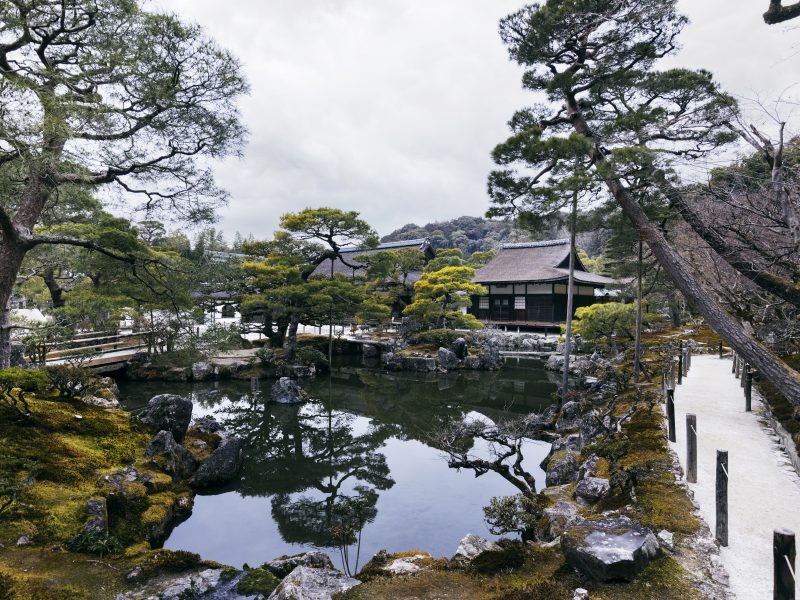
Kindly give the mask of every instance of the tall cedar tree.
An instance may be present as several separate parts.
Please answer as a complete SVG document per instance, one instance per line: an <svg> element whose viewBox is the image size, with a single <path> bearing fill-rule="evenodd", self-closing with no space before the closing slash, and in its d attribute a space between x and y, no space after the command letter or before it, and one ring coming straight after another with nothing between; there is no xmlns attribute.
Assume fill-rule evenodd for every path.
<svg viewBox="0 0 800 600"><path fill-rule="evenodd" d="M512 58L526 68L522 83L543 101L516 114L511 121L512 136L494 150L495 161L503 168L490 176L490 191L494 204L512 204L524 211L526 206L539 204L542 198L557 194L576 173L593 175L601 182L686 299L733 348L783 391L792 402L800 404L800 376L746 332L740 324L718 304L712 293L698 281L636 199L640 191L674 194L673 176L668 173L673 157L699 158L733 139L726 127L734 116L735 100L719 91L709 72L683 69L655 70L656 61L674 52L686 18L676 13L675 0L553 0L542 4L529 5L502 20L499 30ZM630 182L648 183L648 190L638 190Z"/></svg>

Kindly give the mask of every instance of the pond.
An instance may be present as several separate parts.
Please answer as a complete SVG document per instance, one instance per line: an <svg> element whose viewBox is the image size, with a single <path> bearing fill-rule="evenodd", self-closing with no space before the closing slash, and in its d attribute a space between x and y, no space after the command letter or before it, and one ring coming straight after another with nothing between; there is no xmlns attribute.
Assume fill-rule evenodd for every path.
<svg viewBox="0 0 800 600"><path fill-rule="evenodd" d="M357 506L362 523L360 557L362 563L383 547L392 552L422 548L435 556L452 556L462 536L472 533L491 538L483 519L483 508L493 496L513 495L517 490L494 472L476 478L471 471L449 469L442 451L432 446L427 435L450 422L468 417L494 421L510 414L540 411L552 402L551 397L556 388L556 377L544 370L542 361L509 359L499 372L391 373L361 367L350 359L342 359L331 374L302 383L311 400L301 405L283 406L264 401L269 392L251 394L249 382L233 381L200 384L120 382L123 404L132 411L143 406L154 394L173 393L192 397L195 417L210 414L247 441L240 480L224 489L196 497L192 515L173 530L164 547L196 552L209 559L239 567L245 563L255 566L278 556L318 548L341 565L338 542L345 538L330 529L331 515L344 506ZM538 465L549 450L549 444L532 440L526 445L525 466L542 488L545 476ZM476 444L475 452L485 450Z"/></svg>

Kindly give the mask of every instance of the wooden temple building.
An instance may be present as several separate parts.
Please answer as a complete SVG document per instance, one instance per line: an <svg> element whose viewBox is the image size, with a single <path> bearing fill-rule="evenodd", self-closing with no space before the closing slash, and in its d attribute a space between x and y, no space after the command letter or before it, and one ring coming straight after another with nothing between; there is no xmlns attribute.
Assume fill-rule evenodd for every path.
<svg viewBox="0 0 800 600"><path fill-rule="evenodd" d="M470 312L485 324L536 327L554 326L566 321L570 247L568 238L541 242L504 244L489 263L476 271L474 282L483 284L488 290L488 296L473 296ZM605 301L615 292L606 288L617 283L614 279L588 272L576 255L574 276L575 284L573 309Z"/></svg>

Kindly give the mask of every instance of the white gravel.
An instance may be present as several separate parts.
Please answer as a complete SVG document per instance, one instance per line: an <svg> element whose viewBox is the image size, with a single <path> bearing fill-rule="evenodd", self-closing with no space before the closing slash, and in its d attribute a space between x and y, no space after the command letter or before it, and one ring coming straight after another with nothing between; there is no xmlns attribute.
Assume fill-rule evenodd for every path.
<svg viewBox="0 0 800 600"><path fill-rule="evenodd" d="M772 596L773 557L772 552L772 535L775 528L789 528L800 535L800 482L787 457L777 444L777 438L760 417L765 407L754 389L751 413L746 413L743 390L738 379L731 374L731 360L708 355L692 357L692 366L689 375L675 391L677 444L671 444L678 454L685 472L686 466L686 413L697 415L698 451L698 483L688 485L693 490L703 516L713 533L715 526L715 492L716 450L727 450L729 465L729 546L721 548L721 559L730 576L731 590L739 600L761 600Z"/></svg>

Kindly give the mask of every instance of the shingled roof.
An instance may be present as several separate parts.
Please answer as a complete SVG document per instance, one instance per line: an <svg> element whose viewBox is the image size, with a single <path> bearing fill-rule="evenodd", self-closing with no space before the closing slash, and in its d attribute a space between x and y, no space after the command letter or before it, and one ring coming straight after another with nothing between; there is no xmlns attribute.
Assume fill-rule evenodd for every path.
<svg viewBox="0 0 800 600"><path fill-rule="evenodd" d="M347 248L340 250L344 263L341 258L337 258L334 264L334 273L340 274L350 277L363 274L361 267L361 263L354 259L358 256L368 255L387 250L412 249L417 249L427 253L430 246L429 241L424 238L417 239L391 242L385 242L374 248L369 249ZM319 276L330 277L331 269L331 259L326 259L313 271L312 276ZM408 279L412 282L416 280L410 274ZM355 269L345 263L359 267Z"/></svg>
<svg viewBox="0 0 800 600"><path fill-rule="evenodd" d="M488 264L476 271L474 281L482 284L513 282L554 282L568 279L570 246L568 238L539 242L504 244ZM615 279L587 272L576 256L575 281L580 284L599 286L610 285L616 283Z"/></svg>

